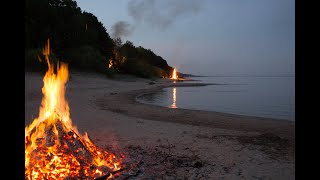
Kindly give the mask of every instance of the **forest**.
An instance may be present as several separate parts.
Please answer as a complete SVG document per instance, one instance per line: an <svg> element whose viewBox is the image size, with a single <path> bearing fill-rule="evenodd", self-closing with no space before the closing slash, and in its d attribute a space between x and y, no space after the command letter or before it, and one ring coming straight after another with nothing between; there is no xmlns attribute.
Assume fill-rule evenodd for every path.
<svg viewBox="0 0 320 180"><path fill-rule="evenodd" d="M173 69L167 63L161 56L157 55L151 50L140 46L136 47L133 42L127 41L124 44L120 38L111 38L106 27L102 24L94 14L81 10L76 1L70 0L25 0L25 67L26 71L45 71L47 67L45 62L40 60L42 56L42 49L49 38L50 42L50 47L52 51L49 58L54 62L61 61L68 63L70 69L75 69L85 71L105 74L111 76L116 73L129 74L145 78L158 77L162 78L169 77Z"/></svg>

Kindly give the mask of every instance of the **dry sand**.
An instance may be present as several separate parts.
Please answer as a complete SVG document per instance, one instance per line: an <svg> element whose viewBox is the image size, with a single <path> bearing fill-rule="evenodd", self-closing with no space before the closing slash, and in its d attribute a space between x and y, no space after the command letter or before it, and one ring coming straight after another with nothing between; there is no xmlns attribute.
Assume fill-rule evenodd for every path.
<svg viewBox="0 0 320 180"><path fill-rule="evenodd" d="M295 179L295 123L292 122L212 112L180 109L172 109L151 105L147 105L134 101L137 95L158 90L163 87L173 85L172 81L162 79L155 80L153 85L150 80L124 76L118 76L112 80L100 75L72 72L67 87L66 97L70 107L72 121L81 133L87 132L97 145L118 152L126 153L125 164L135 164L134 171L130 172L131 179ZM41 92L43 76L35 73L25 73L25 125L31 123L33 118L37 117L42 96ZM174 85L180 84L185 85L189 82L179 82Z"/></svg>

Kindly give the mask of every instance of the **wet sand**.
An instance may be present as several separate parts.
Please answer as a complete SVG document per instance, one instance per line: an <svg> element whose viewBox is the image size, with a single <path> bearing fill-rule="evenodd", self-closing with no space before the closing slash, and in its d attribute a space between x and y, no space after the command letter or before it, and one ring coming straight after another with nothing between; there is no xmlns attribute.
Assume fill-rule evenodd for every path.
<svg viewBox="0 0 320 180"><path fill-rule="evenodd" d="M136 179L150 178L155 179L279 179L295 179L295 123L281 120L235 115L223 113L181 109L173 109L140 103L134 100L138 95L156 91L168 86L188 86L190 82L181 81L174 84L171 80L158 79L154 81L127 76L118 76L112 80L100 75L76 72L71 74L66 90L66 98L69 103L71 116L73 123L81 133L88 132L90 136L97 145L127 154L126 158L127 162L144 162L138 167L142 170L137 174ZM34 73L26 73L25 78L26 82L25 91L25 124L27 125L32 122L33 118L37 117L41 100L42 76ZM193 81L192 85L204 85Z"/></svg>

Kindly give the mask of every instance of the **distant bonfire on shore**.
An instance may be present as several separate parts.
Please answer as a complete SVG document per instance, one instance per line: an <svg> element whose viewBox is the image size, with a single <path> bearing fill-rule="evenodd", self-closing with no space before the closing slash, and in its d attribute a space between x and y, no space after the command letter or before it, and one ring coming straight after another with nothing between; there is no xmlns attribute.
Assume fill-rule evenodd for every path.
<svg viewBox="0 0 320 180"><path fill-rule="evenodd" d="M176 68L174 68L171 78L171 79L176 80L178 79L178 77L177 73Z"/></svg>

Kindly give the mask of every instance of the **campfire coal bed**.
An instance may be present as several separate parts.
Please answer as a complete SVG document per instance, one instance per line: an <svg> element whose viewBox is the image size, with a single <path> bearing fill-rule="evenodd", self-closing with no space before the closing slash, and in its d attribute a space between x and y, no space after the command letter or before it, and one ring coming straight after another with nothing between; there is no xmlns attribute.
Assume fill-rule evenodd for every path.
<svg viewBox="0 0 320 180"><path fill-rule="evenodd" d="M85 140L74 131L71 129L66 127L60 120L56 120L56 123L48 125L46 120L37 126L37 128L45 127L45 132L46 136L41 138L36 138L36 148L31 152L31 157L35 157L29 165L30 170L26 174L26 179L44 178L47 179L53 178L74 179L105 179L114 174L125 169L120 167L116 170L111 170L107 165L98 166L92 162L100 160L104 160L108 159L108 156L115 157L104 163L111 165L116 161L115 156L104 151L97 151L96 147L88 136L89 141ZM30 146L31 142L30 138L36 131L36 127L31 131L30 136L26 136L26 146ZM63 177L65 173L70 175ZM56 149L53 152L52 149Z"/></svg>

